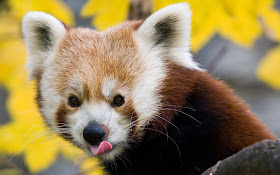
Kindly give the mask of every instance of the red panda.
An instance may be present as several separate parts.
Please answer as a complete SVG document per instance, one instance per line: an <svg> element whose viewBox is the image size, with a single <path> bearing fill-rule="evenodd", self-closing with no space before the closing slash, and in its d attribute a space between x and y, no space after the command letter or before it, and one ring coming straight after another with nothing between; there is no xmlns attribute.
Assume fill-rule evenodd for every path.
<svg viewBox="0 0 280 175"><path fill-rule="evenodd" d="M251 113L246 104L234 95L233 91L222 82L212 77L193 60L190 50L191 11L187 3L178 3L166 7L156 12L143 21L133 21L125 22L101 32L86 28L74 28L67 26L51 15L40 12L30 12L25 15L22 22L22 29L29 56L26 66L30 74L30 79L35 79L37 83L37 95L36 102L47 125L59 135L81 149L90 156L97 156L110 174L190 174L195 175L200 174L219 160L223 159L256 142L266 139L276 139L258 119Z"/></svg>

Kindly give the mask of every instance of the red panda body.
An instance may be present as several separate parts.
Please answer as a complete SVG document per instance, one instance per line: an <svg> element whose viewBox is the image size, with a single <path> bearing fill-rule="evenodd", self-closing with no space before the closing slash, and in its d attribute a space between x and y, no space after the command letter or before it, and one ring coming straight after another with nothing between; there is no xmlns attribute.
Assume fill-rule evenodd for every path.
<svg viewBox="0 0 280 175"><path fill-rule="evenodd" d="M43 117L49 127L62 137L81 149L89 156L97 156L110 174L191 174L195 175L200 174L219 160L223 159L262 139L276 139L257 118L251 113L246 105L222 82L213 78L194 62L189 51L191 12L187 4L180 3L166 7L153 14L144 21L135 21L127 22L111 28L103 32L99 32L89 29L68 27L52 16L41 12L30 12L24 17L22 28L29 56L26 66L30 73L30 78L37 80L37 96L36 101Z"/></svg>
<svg viewBox="0 0 280 175"><path fill-rule="evenodd" d="M165 81L170 86L161 93L167 94L165 101L166 105L161 113L163 118L159 118L147 126L146 133L142 141L126 152L126 157L130 160L120 159L116 159L117 168L105 164L108 171L113 174L182 174L199 175L218 161L223 159L237 152L243 148L253 144L264 139L276 139L266 128L249 110L246 104L234 95L232 91L222 82L213 78L207 73L196 71L190 71L174 64L169 64L169 78Z"/></svg>

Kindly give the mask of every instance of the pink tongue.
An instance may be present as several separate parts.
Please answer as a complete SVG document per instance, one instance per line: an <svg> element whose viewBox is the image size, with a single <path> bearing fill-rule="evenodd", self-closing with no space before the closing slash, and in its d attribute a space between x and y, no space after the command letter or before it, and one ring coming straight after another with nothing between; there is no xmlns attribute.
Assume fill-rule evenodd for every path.
<svg viewBox="0 0 280 175"><path fill-rule="evenodd" d="M90 149L93 155L98 155L108 151L112 149L112 145L108 142L104 141L102 142L101 142L99 146L90 146Z"/></svg>

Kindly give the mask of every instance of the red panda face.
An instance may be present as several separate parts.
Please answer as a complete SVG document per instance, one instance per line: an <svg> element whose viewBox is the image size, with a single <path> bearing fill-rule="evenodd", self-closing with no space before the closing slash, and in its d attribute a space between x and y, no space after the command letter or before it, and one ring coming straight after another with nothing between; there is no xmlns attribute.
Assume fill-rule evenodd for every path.
<svg viewBox="0 0 280 175"><path fill-rule="evenodd" d="M157 117L162 106L160 92L163 88L163 80L167 77L166 62L173 62L189 69L199 69L189 53L190 10L186 4L174 4L155 13L143 22L139 21L127 22L114 27L103 32L99 32L84 28L76 28L68 29L59 21L50 15L40 12L30 12L23 18L23 32L29 54L27 65L31 78L37 79L38 85L37 103L47 124L58 134L82 149L89 155L97 155L106 160L111 160L130 147L130 142L138 142L145 134L144 130L151 120Z"/></svg>
<svg viewBox="0 0 280 175"><path fill-rule="evenodd" d="M56 132L86 151L91 156L90 146L97 146L104 141L109 142L113 149L101 155L107 159L111 159L124 148L129 146L128 143L132 142L141 129L147 122L144 117L145 112L155 112L157 107L154 99L159 99L156 95L157 87L153 87L152 92L143 93L143 85L151 88L152 84L139 84L142 75L147 74L144 66L145 64L140 58L137 46L133 37L133 30L140 22L126 23L124 28L112 29L111 31L99 33L88 29L72 29L67 33L58 46L57 52L53 61L42 75L40 86L41 98L40 102L42 107L41 110L46 120ZM92 130L100 130L99 139L87 139L99 134L93 131L85 132L87 128L93 127L94 123L96 126ZM143 106L150 103L150 106L145 107L147 111L139 113L136 105ZM161 71L163 65L158 65L157 69Z"/></svg>

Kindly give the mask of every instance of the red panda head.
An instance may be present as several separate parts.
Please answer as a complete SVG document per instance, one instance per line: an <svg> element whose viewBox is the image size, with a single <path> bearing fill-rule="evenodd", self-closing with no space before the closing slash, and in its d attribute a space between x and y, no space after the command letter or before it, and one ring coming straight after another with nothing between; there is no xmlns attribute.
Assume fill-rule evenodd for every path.
<svg viewBox="0 0 280 175"><path fill-rule="evenodd" d="M90 155L97 155L106 160L111 160L130 147L130 143L139 141L145 134L144 129L152 120L156 119L162 106L162 96L160 91L166 86L163 82L167 75L166 62L171 62L187 69L201 70L192 59L189 49L191 14L188 4L184 3L178 3L159 10L143 21L136 21L126 22L102 32L98 32L87 28L69 28L52 16L41 12L30 12L23 17L22 29L29 56L26 67L30 73L30 78L38 81L37 103L46 122L54 131L80 148Z"/></svg>

